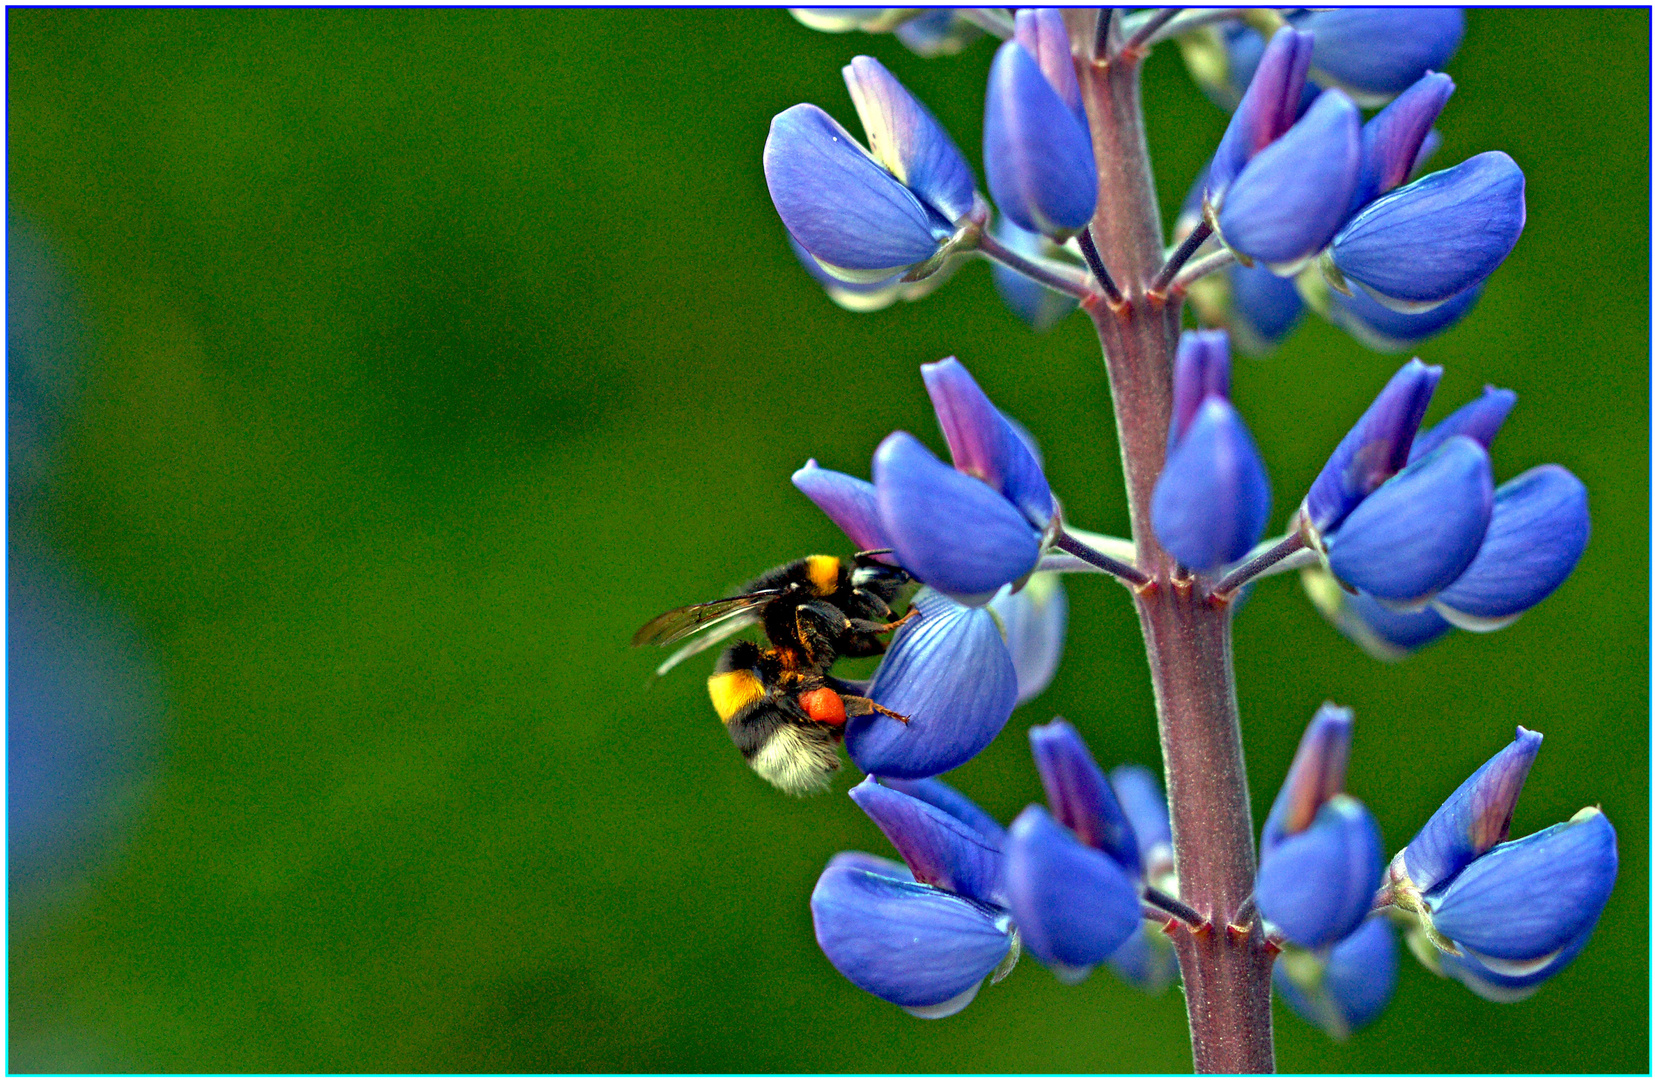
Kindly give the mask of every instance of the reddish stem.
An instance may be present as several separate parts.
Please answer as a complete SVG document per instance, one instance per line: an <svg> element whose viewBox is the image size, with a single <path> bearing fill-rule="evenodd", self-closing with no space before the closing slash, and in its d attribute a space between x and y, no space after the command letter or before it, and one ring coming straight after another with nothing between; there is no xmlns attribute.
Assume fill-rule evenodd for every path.
<svg viewBox="0 0 1655 1080"><path fill-rule="evenodd" d="M1155 538L1149 521L1153 488L1163 466L1172 401L1172 364L1180 329L1181 295L1150 295L1164 251L1139 97L1139 57L1130 52L1115 59L1076 60L1099 171L1099 201L1090 234L1124 294L1121 304L1087 305L1104 351L1122 453L1138 565L1151 581L1134 589L1156 700L1172 824L1180 900L1208 918L1207 926L1236 923L1251 892L1256 862L1231 655L1230 606L1207 603L1207 584L1185 577ZM1173 931L1184 983L1196 1071L1257 1074L1274 1070L1270 1009L1271 952L1256 924L1242 933Z"/></svg>

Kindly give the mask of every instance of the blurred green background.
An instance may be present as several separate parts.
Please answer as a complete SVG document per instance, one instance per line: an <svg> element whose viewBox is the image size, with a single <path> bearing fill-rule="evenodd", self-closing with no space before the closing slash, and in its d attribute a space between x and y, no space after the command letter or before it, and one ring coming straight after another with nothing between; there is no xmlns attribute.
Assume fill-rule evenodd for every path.
<svg viewBox="0 0 1655 1080"><path fill-rule="evenodd" d="M902 426L940 446L916 366L958 353L998 403L1037 434L1072 521L1123 533L1125 514L1105 377L1084 318L1037 337L1012 319L977 265L922 302L863 317L836 309L792 260L758 161L770 116L802 100L854 121L837 68L857 52L878 55L935 111L977 163L989 42L953 59L922 61L888 37L817 35L778 11L11 10L8 216L36 233L77 299L79 378L38 478L10 483L11 564L40 551L131 636L156 677L133 759L97 839L11 873L9 1063L12 1071L1161 1071L1190 1067L1180 997L1143 998L1105 972L1065 989L1032 960L954 1019L921 1022L850 987L815 948L806 903L817 872L835 850L889 848L843 795L788 800L747 771L707 706L703 657L656 684L628 635L657 611L714 596L773 563L849 545L787 481L805 458L862 475L878 438ZM1521 836L1599 802L1620 832L1621 878L1591 946L1529 1002L1496 1007L1403 958L1397 999L1377 1024L1341 1047L1278 1007L1279 1065L1291 1071L1648 1071L1648 12L1479 10L1469 13L1437 165L1500 148L1527 171L1529 227L1470 318L1419 352L1448 367L1431 421L1493 382L1522 396L1495 450L1497 480L1558 460L1590 486L1595 534L1579 570L1552 600L1497 635L1456 634L1397 667L1370 661L1323 622L1291 577L1265 583L1238 621L1237 667L1257 814L1269 805L1304 722L1326 697L1357 710L1351 789L1374 807L1393 851L1520 722L1547 735L1513 825ZM1082 728L1101 763L1159 760L1136 622L1118 588L1074 581L1068 655L1053 686L951 780L1004 821L1039 796L1025 729L1060 712ZM1267 457L1283 518L1344 429L1398 364L1311 318L1274 358L1238 364L1234 394ZM1148 61L1144 92L1163 208L1173 210L1225 125L1167 47Z"/></svg>

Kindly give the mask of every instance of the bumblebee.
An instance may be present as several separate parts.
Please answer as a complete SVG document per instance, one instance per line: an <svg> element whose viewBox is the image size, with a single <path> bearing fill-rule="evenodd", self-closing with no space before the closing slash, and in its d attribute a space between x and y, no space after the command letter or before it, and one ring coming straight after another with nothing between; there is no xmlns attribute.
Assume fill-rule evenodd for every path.
<svg viewBox="0 0 1655 1080"><path fill-rule="evenodd" d="M645 624L633 638L633 645L668 645L694 637L659 666L657 674L750 626L760 626L770 646L742 640L724 650L707 685L714 708L745 758L759 775L788 794L801 795L825 789L839 762L836 748L849 718L879 712L904 722L908 719L872 702L856 684L833 678L829 673L837 658L881 655L886 646L879 636L903 625L914 613L895 619L890 606L912 580L903 570L875 561L881 551L859 552L850 562L816 554L773 569L746 584L737 596L671 610Z"/></svg>

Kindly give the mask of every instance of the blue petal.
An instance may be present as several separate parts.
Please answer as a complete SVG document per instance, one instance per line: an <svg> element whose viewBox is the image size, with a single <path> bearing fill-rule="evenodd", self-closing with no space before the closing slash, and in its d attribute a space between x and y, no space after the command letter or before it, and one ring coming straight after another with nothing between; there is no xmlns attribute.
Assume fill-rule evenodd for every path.
<svg viewBox="0 0 1655 1080"><path fill-rule="evenodd" d="M1209 572L1244 556L1260 538L1270 510L1270 484L1256 446L1234 408L1217 397L1208 398L1178 446L1169 456L1153 493L1152 525L1163 546L1188 568L1198 572Z"/></svg>
<svg viewBox="0 0 1655 1080"><path fill-rule="evenodd" d="M872 283L932 257L950 234L944 223L928 212L918 198L868 155L845 129L815 105L800 104L774 117L764 151L764 168L773 203L792 236L827 269L846 279Z"/></svg>
<svg viewBox="0 0 1655 1080"><path fill-rule="evenodd" d="M1293 282L1279 277L1263 267L1248 267L1237 264L1229 269L1230 302L1233 327L1238 346L1252 354L1267 353L1292 331L1303 313L1304 305Z"/></svg>
<svg viewBox="0 0 1655 1080"><path fill-rule="evenodd" d="M1167 802L1155 774L1142 766L1129 764L1116 767L1109 775L1110 783L1138 839L1140 861L1150 884L1162 870L1171 871L1172 839Z"/></svg>
<svg viewBox="0 0 1655 1080"><path fill-rule="evenodd" d="M1464 435L1473 439L1486 449L1490 449L1493 441L1518 398L1514 392L1485 385L1483 394L1455 411L1434 426L1418 433L1409 454L1409 462L1423 457L1454 435Z"/></svg>
<svg viewBox="0 0 1655 1080"><path fill-rule="evenodd" d="M1498 845L1469 865L1433 903L1432 919L1438 932L1474 954L1485 965L1499 971L1499 961L1519 962L1549 959L1595 923L1608 899L1618 868L1615 831L1605 816L1590 807L1571 819L1518 841Z"/></svg>
<svg viewBox="0 0 1655 1080"><path fill-rule="evenodd" d="M914 881L913 876L910 870L900 862L858 851L844 851L836 854L829 859L828 867L846 867L902 881Z"/></svg>
<svg viewBox="0 0 1655 1080"><path fill-rule="evenodd" d="M1493 481L1487 451L1469 437L1455 436L1420 461L1410 465L1358 506L1328 541L1328 566L1338 578L1382 600L1410 603L1426 599L1458 578L1474 559L1488 529L1493 507Z"/></svg>
<svg viewBox="0 0 1655 1080"><path fill-rule="evenodd" d="M1534 993L1541 984L1563 970L1584 948L1590 939L1596 924L1595 919L1573 940L1543 964L1514 966L1501 962L1495 962L1504 970L1496 971L1480 962L1468 952L1456 957L1443 952L1437 958L1445 974L1456 979L1479 996L1497 1003L1509 1003L1525 999Z"/></svg>
<svg viewBox="0 0 1655 1080"><path fill-rule="evenodd" d="M1208 173L1207 190L1215 196L1220 195L1253 157L1288 131L1296 120L1314 40L1310 36L1285 27L1272 36L1214 155Z"/></svg>
<svg viewBox="0 0 1655 1080"><path fill-rule="evenodd" d="M1324 958L1293 952L1278 959L1274 971L1274 986L1295 1013L1340 1041L1378 1017L1394 992L1397 970L1395 935L1388 918L1381 915L1368 918L1357 931L1333 947Z"/></svg>
<svg viewBox="0 0 1655 1080"><path fill-rule="evenodd" d="M1400 869L1419 891L1428 892L1450 880L1472 861L1506 839L1518 796L1543 739L1541 735L1518 726L1514 740L1480 767L1450 795L1396 859L1392 876Z"/></svg>
<svg viewBox="0 0 1655 1080"><path fill-rule="evenodd" d="M1263 827L1260 847L1261 855L1268 855L1285 837L1302 832L1311 825L1324 804L1343 791L1353 728L1353 715L1350 710L1325 702L1318 710L1302 736L1289 770Z"/></svg>
<svg viewBox="0 0 1655 1080"><path fill-rule="evenodd" d="M1382 843L1377 825L1367 808L1350 796L1339 794L1324 805L1309 829L1284 839L1261 861L1254 890L1260 912L1290 940L1306 948L1324 948L1351 934L1368 914L1381 880L1383 865Z"/></svg>
<svg viewBox="0 0 1655 1080"><path fill-rule="evenodd" d="M1452 620L1456 614L1477 621L1500 622L1517 616L1545 599L1568 577L1584 552L1590 530L1586 487L1562 466L1544 465L1525 472L1496 490L1493 515L1481 548L1466 571L1437 597L1434 604ZM1455 620L1469 629L1481 628L1476 622Z"/></svg>
<svg viewBox="0 0 1655 1080"><path fill-rule="evenodd" d="M975 182L969 165L938 121L877 59L859 55L841 71L865 131L872 154L890 173L948 222L957 222L973 208Z"/></svg>
<svg viewBox="0 0 1655 1080"><path fill-rule="evenodd" d="M1503 152L1485 152L1447 171L1434 173L1377 199L1360 212L1332 241L1332 258L1339 271L1368 290L1379 302L1403 311L1424 310L1448 300L1488 277L1513 249L1525 223L1524 176L1516 164Z"/></svg>
<svg viewBox="0 0 1655 1080"><path fill-rule="evenodd" d="M1442 74L1433 73L1424 76L1362 127L1362 176L1351 208L1353 212L1379 196L1403 184L1410 176L1432 125L1455 89L1452 79Z"/></svg>
<svg viewBox="0 0 1655 1080"><path fill-rule="evenodd" d="M940 780L929 778L906 780L882 777L880 781L883 785L930 804L962 822L987 839L997 848L1002 848L1005 832L1003 827L968 798Z"/></svg>
<svg viewBox="0 0 1655 1080"><path fill-rule="evenodd" d="M1139 897L1127 873L1105 854L1078 842L1039 806L1029 806L1014 822L1008 834L1005 868L1012 912L1022 935L1024 946L1044 963L1073 968L1091 967L1104 961L1123 945L1142 921Z"/></svg>
<svg viewBox="0 0 1655 1080"><path fill-rule="evenodd" d="M1141 875L1138 842L1130 822L1111 787L1076 730L1066 721L1059 717L1049 724L1030 727L1031 748L1052 815L1084 844L1104 852L1131 876Z"/></svg>
<svg viewBox="0 0 1655 1080"><path fill-rule="evenodd" d="M1073 312L1079 303L1075 298L1047 287L997 262L990 262L991 278L1000 297L1016 315L1036 331L1047 330ZM1022 256L1033 259L1047 257L1046 240L1039 234L1024 230L1002 217L994 222L993 234L1007 248Z"/></svg>
<svg viewBox="0 0 1655 1080"><path fill-rule="evenodd" d="M1280 274L1292 273L1327 246L1346 219L1361 172L1361 119L1356 106L1340 91L1330 91L1320 95L1301 121L1274 143L1260 151L1236 177L1223 196L1218 225L1225 244L1237 253L1262 263Z"/></svg>
<svg viewBox="0 0 1655 1080"><path fill-rule="evenodd" d="M883 999L905 1007L933 1006L953 999L976 987L1003 960L1013 941L1008 917L1002 912L930 886L898 881L844 865L830 865L822 874L811 897L811 907L817 940L830 962L855 985Z"/></svg>
<svg viewBox="0 0 1655 1080"><path fill-rule="evenodd" d="M1395 662L1445 633L1453 627L1429 607L1414 611L1397 611L1364 594L1347 592L1323 567L1307 567L1301 575L1305 590L1324 617L1371 656L1384 662Z"/></svg>
<svg viewBox="0 0 1655 1080"><path fill-rule="evenodd" d="M1349 296L1330 290L1329 318L1367 347L1384 352L1405 352L1425 339L1450 328L1468 314L1480 298L1484 286L1480 283L1447 301L1426 311L1412 313L1398 312L1381 304L1359 288Z"/></svg>
<svg viewBox="0 0 1655 1080"><path fill-rule="evenodd" d="M1410 446L1443 371L1440 367L1423 365L1417 358L1402 366L1338 445L1312 485L1304 503L1304 513L1315 528L1324 532L1334 529L1366 497L1406 465Z"/></svg>
<svg viewBox="0 0 1655 1080"><path fill-rule="evenodd" d="M1021 704L1039 695L1050 684L1063 652L1068 605L1060 574L1036 572L1020 591L1013 593L1004 588L987 606L1000 620L1017 678L1017 703Z"/></svg>
<svg viewBox="0 0 1655 1080"><path fill-rule="evenodd" d="M821 468L811 459L791 476L793 484L809 498L863 551L881 550L890 547L879 518L874 484L845 474Z"/></svg>
<svg viewBox="0 0 1655 1080"><path fill-rule="evenodd" d="M867 774L909 779L933 776L961 765L985 748L1002 729L1015 704L1016 675L992 616L982 609L963 607L930 590L921 590L911 605L921 615L898 631L877 672L868 696L882 705L909 718L907 725L881 714L852 718L847 725L845 743L852 760Z"/></svg>
<svg viewBox="0 0 1655 1080"><path fill-rule="evenodd" d="M850 790L849 795L890 840L912 872L915 880L982 902L1004 906L1000 852L996 844L960 820L933 805L895 789L879 785L871 776Z"/></svg>
<svg viewBox="0 0 1655 1080"><path fill-rule="evenodd" d="M1141 922L1136 930L1108 959L1107 964L1119 977L1143 992L1154 995L1162 992L1176 980L1179 974L1179 966L1173 944L1158 927Z"/></svg>
<svg viewBox="0 0 1655 1080"><path fill-rule="evenodd" d="M989 189L1000 211L1020 227L1062 240L1090 223L1096 204L1098 182L1089 134L1043 74L1037 61L1016 41L1001 45L990 71L984 129L984 160Z"/></svg>
<svg viewBox="0 0 1655 1080"><path fill-rule="evenodd" d="M1172 450L1180 440L1205 399L1213 395L1228 401L1230 382L1230 360L1227 334L1221 330L1188 330L1181 334L1175 360L1172 416L1168 434L1168 451Z"/></svg>
<svg viewBox="0 0 1655 1080"><path fill-rule="evenodd" d="M1356 8L1316 12L1294 20L1297 27L1315 35L1314 69L1338 83L1354 89L1385 96L1400 93L1428 71L1440 70L1456 50L1464 32L1464 15L1458 8Z"/></svg>
<svg viewBox="0 0 1655 1080"><path fill-rule="evenodd" d="M1086 122L1078 81L1076 77L1070 37L1060 8L1018 8L1015 17L1015 40L1035 59L1048 82L1075 115L1078 122L1084 127Z"/></svg>
<svg viewBox="0 0 1655 1080"><path fill-rule="evenodd" d="M1029 439L1009 422L985 395L962 364L951 356L941 361L921 366L921 373L957 470L979 478L1004 495L1035 527L1044 529L1053 513L1052 496L1039 461Z"/></svg>
<svg viewBox="0 0 1655 1080"><path fill-rule="evenodd" d="M1017 508L986 483L943 464L908 433L898 432L884 439L873 458L873 473L881 521L902 566L922 582L961 599L985 603L1003 585L1022 577L1035 567L1040 553L1040 533Z"/></svg>

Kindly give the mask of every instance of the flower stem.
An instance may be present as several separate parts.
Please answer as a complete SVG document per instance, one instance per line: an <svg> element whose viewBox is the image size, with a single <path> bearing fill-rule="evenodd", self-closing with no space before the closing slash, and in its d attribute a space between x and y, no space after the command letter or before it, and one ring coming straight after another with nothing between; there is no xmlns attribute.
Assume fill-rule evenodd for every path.
<svg viewBox="0 0 1655 1080"><path fill-rule="evenodd" d="M1212 273L1225 268L1237 261L1233 252L1228 249L1220 249L1185 265L1170 283L1170 291L1181 297L1193 282Z"/></svg>
<svg viewBox="0 0 1655 1080"><path fill-rule="evenodd" d="M1226 599L1245 584L1290 556L1306 548L1306 541L1302 532L1295 531L1268 549L1255 555L1225 575L1213 589L1212 594L1215 598Z"/></svg>
<svg viewBox="0 0 1655 1080"><path fill-rule="evenodd" d="M1024 257L1009 249L985 232L979 240L979 248L983 255L1051 289L1082 300L1089 298L1092 294L1083 283L1047 266Z"/></svg>
<svg viewBox="0 0 1655 1080"><path fill-rule="evenodd" d="M1134 586L1147 585L1151 579L1136 567L1099 552L1066 532L1060 532L1055 542L1056 547L1107 573Z"/></svg>
<svg viewBox="0 0 1655 1080"><path fill-rule="evenodd" d="M1159 544L1150 525L1151 494L1164 462L1172 402L1172 363L1180 330L1181 292L1162 298L1148 294L1164 259L1160 220L1145 141L1139 87L1140 57L1129 52L1111 59L1076 62L1097 160L1101 196L1090 233L1128 302L1088 307L1104 351L1122 454L1137 565L1152 581L1134 590L1157 706L1181 901L1219 926L1230 924L1252 892L1255 867L1251 818L1232 668L1229 605L1208 605ZM1271 955L1261 934L1214 933L1206 930L1175 933L1197 1072L1271 1073L1274 1065L1270 1012Z"/></svg>

